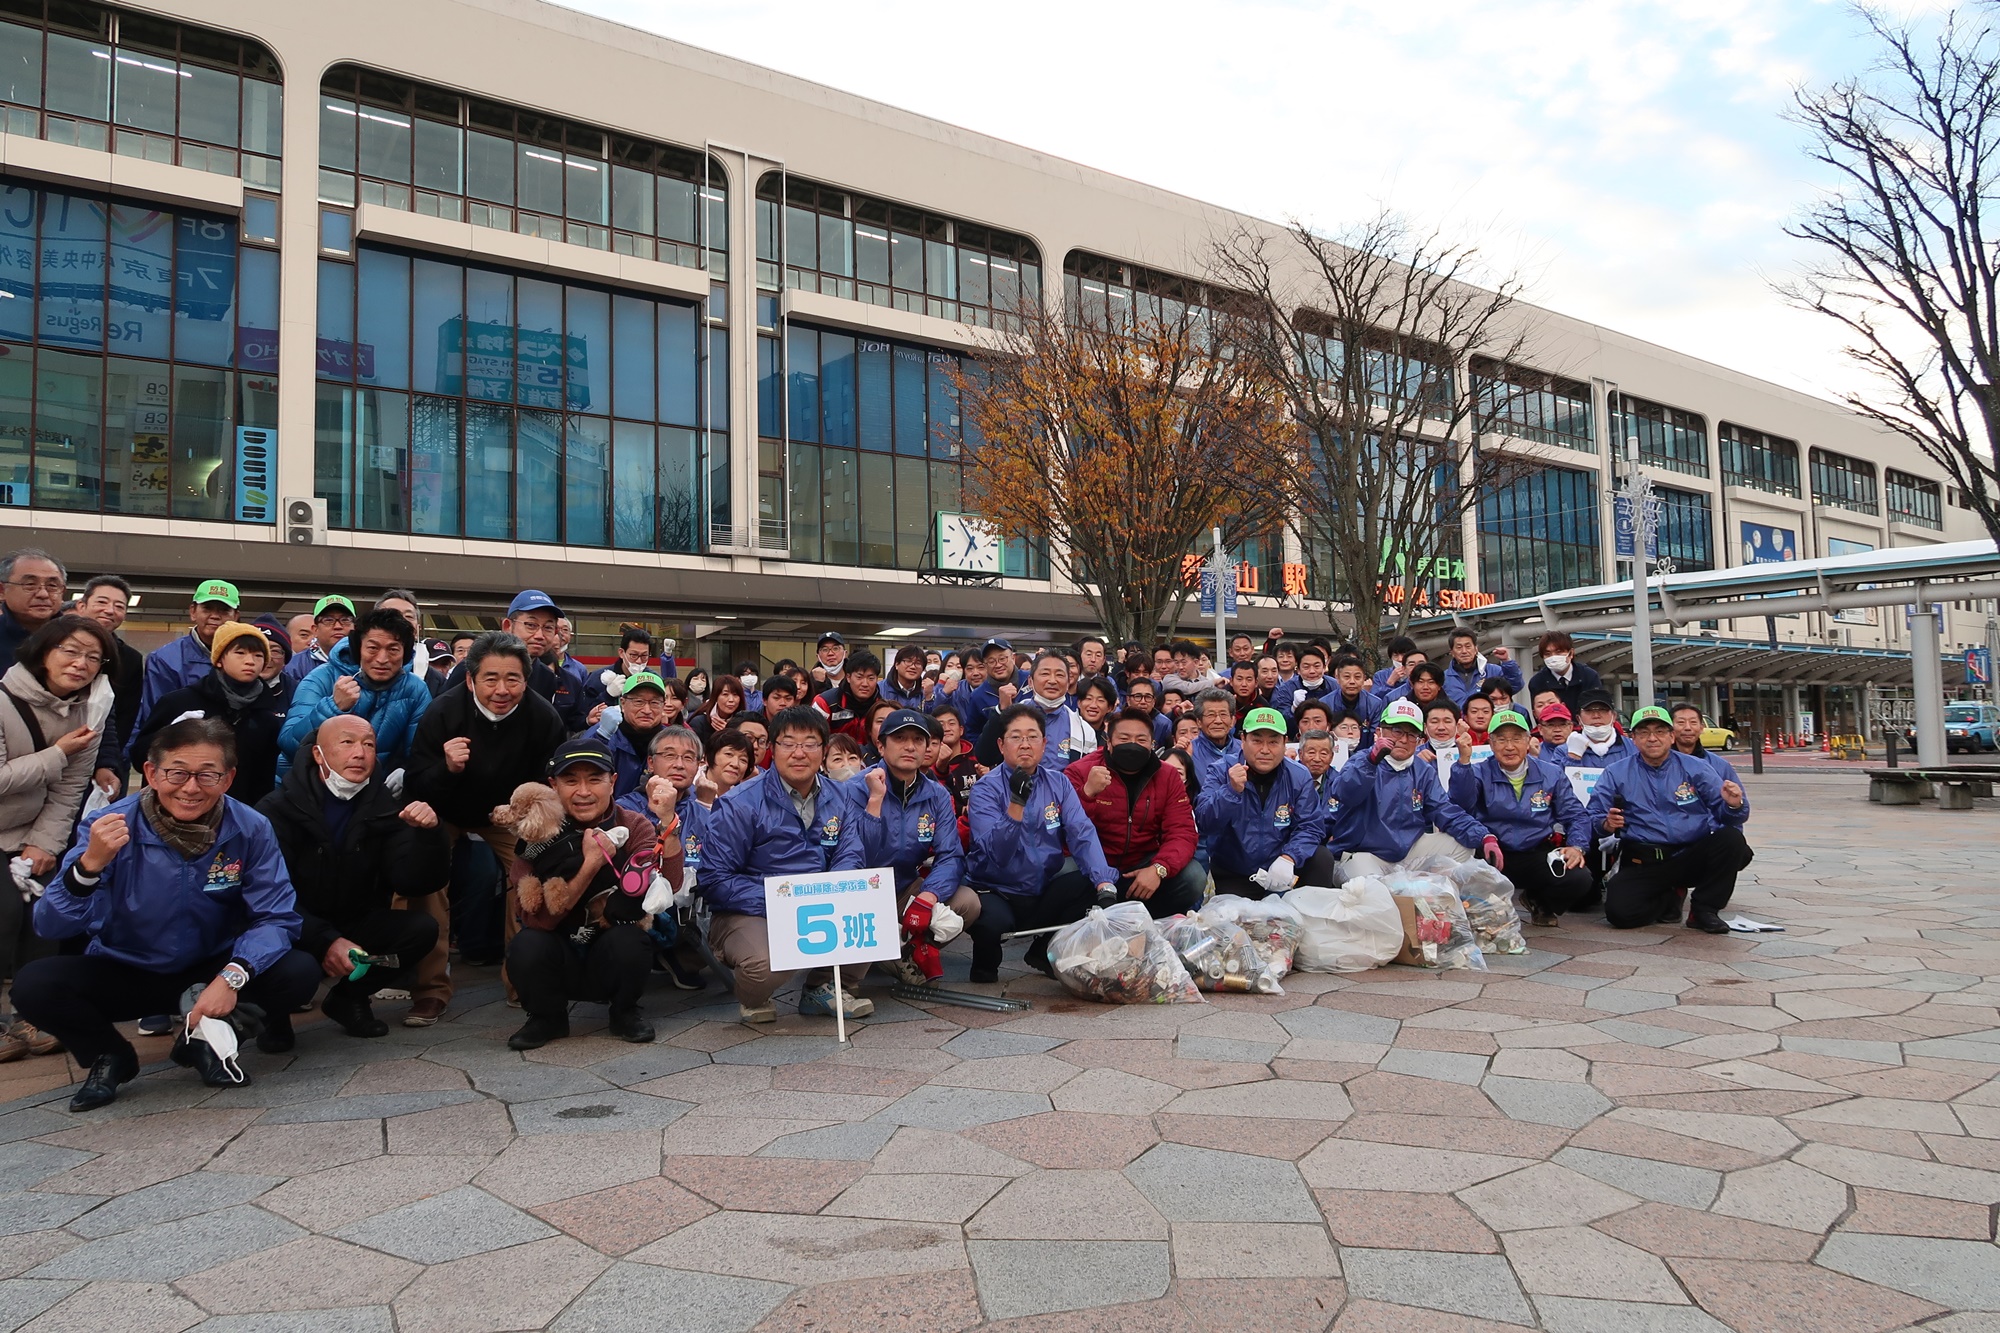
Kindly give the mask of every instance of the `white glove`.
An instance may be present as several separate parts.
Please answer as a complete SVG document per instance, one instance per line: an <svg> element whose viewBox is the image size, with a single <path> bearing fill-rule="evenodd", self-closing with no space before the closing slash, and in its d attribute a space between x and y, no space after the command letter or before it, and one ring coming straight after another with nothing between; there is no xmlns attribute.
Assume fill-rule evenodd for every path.
<svg viewBox="0 0 2000 1333"><path fill-rule="evenodd" d="M930 931L934 942L940 946L945 945L963 933L964 925L963 918L946 904L941 902L933 906Z"/></svg>
<svg viewBox="0 0 2000 1333"><path fill-rule="evenodd" d="M405 769L399 768L389 773L384 780L384 785L391 796L400 797L403 790L405 779Z"/></svg>
<svg viewBox="0 0 2000 1333"><path fill-rule="evenodd" d="M25 856L19 856L12 859L9 864L12 880L20 892L23 902L32 902L44 893L44 885L32 877L31 864Z"/></svg>
<svg viewBox="0 0 2000 1333"><path fill-rule="evenodd" d="M1572 732L1566 741L1565 748L1570 757L1576 759L1582 758L1585 752L1587 742L1581 730L1581 728Z"/></svg>
<svg viewBox="0 0 2000 1333"><path fill-rule="evenodd" d="M642 902L642 909L645 913L657 916L663 913L673 904L675 893L673 886L664 876L656 873Z"/></svg>
<svg viewBox="0 0 2000 1333"><path fill-rule="evenodd" d="M1279 856L1269 867L1251 874L1250 878L1268 893L1283 893L1295 885L1297 881L1293 861L1287 856Z"/></svg>

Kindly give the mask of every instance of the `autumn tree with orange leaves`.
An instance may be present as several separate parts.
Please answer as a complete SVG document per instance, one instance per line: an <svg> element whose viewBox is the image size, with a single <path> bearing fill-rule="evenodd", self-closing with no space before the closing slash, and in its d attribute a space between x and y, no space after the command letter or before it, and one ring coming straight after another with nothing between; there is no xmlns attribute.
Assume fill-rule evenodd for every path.
<svg viewBox="0 0 2000 1333"><path fill-rule="evenodd" d="M1074 321L1047 309L1024 313L1018 329L956 376L962 412L967 419L966 504L1012 540L1042 543L1094 609L1110 642L1152 642L1157 631L1175 626L1188 592L1182 561L1209 546L1211 529L1221 527L1226 544L1282 529L1288 492L1284 477L1294 438L1277 388L1256 357L1232 355L1228 316L1191 302L1161 302L1158 312L1113 323Z"/></svg>

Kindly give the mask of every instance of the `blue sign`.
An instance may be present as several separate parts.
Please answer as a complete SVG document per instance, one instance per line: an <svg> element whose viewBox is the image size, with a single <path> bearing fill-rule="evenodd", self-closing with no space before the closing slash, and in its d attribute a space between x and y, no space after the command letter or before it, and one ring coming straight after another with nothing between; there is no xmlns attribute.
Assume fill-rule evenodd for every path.
<svg viewBox="0 0 2000 1333"><path fill-rule="evenodd" d="M1630 496L1621 494L1613 496L1614 510L1615 553L1618 558L1634 559L1636 522L1633 501ZM1658 555L1658 532L1661 503L1656 497L1648 501L1645 549L1646 558L1653 561Z"/></svg>
<svg viewBox="0 0 2000 1333"><path fill-rule="evenodd" d="M1215 570L1204 568L1200 571L1199 614L1204 617L1213 617L1216 613L1216 599L1218 578ZM1235 617L1238 613L1238 589L1233 569L1229 571L1232 576L1223 582L1223 615Z"/></svg>
<svg viewBox="0 0 2000 1333"><path fill-rule="evenodd" d="M1797 543L1795 533L1791 530L1764 524L1740 522L1740 530L1744 564L1780 563L1795 560L1797 556Z"/></svg>
<svg viewBox="0 0 2000 1333"><path fill-rule="evenodd" d="M1991 678L1991 665L1989 649L1983 646L1967 648L1964 656L1967 681L1973 684L1987 684Z"/></svg>

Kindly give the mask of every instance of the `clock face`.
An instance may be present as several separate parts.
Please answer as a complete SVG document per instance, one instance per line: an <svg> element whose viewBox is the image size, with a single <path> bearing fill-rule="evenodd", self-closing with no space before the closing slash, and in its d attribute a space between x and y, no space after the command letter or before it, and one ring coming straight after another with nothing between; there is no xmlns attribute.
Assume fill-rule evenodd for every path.
<svg viewBox="0 0 2000 1333"><path fill-rule="evenodd" d="M939 568L956 572L1000 574L1002 565L1000 535L991 525L975 518L956 514L939 514L937 520L937 547Z"/></svg>

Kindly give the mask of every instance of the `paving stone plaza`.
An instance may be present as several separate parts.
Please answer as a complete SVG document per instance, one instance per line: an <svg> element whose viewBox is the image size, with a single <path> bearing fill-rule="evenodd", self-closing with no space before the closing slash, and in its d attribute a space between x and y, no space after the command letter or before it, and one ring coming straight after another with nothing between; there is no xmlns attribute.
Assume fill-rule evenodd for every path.
<svg viewBox="0 0 2000 1333"><path fill-rule="evenodd" d="M1618 933L1595 921L1529 932L1534 951L1479 972L1291 976L1284 997L1220 996L1207 1005L1112 1009L1073 1000L1032 972L1005 982L1027 1014L903 1006L886 997L839 1051L828 1020L783 1019L768 1033L740 1026L726 994L651 993L660 1042L639 1048L601 1036L602 1008L579 1009L578 1036L521 1057L503 1044L518 1020L491 973L471 973L443 1024L362 1042L305 1021L292 1059L245 1054L255 1085L217 1093L162 1063L100 1113L64 1111L74 1070L53 1057L0 1068L0 1324L6 1328L228 1333L512 1330L909 1330L1311 1330L1832 1333L2000 1330L2000 1138L2000 801L1965 812L1870 806L1860 775L1828 768L1748 777L1756 858L1734 905L1787 926L1785 935L1709 937L1674 927ZM968 956L954 945L945 982L962 986Z"/></svg>

